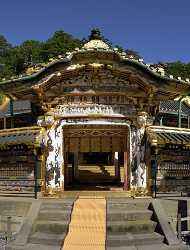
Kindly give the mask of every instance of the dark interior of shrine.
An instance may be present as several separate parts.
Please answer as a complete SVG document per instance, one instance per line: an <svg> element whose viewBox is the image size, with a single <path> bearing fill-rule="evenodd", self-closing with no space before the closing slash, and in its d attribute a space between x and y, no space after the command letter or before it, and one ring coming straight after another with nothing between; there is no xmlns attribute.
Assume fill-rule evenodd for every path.
<svg viewBox="0 0 190 250"><path fill-rule="evenodd" d="M78 188L86 190L90 188L92 190L102 189L105 190L109 190L111 186L115 186L119 187L122 183L123 175L123 164L122 166L123 161L121 160L120 153L116 164L116 160L113 153L109 152L86 152L84 153L78 153L78 161L76 165L75 164L74 153L69 153L68 158L68 163L69 181L67 189L73 189Z"/></svg>

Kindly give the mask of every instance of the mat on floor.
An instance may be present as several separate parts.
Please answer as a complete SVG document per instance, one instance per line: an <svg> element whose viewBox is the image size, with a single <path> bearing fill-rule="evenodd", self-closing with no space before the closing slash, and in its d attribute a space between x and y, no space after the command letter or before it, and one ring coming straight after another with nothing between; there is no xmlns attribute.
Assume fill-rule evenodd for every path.
<svg viewBox="0 0 190 250"><path fill-rule="evenodd" d="M106 201L104 197L89 197L81 196L75 201L71 217L71 221L69 225L68 235L66 236L62 250L105 250L106 230Z"/></svg>

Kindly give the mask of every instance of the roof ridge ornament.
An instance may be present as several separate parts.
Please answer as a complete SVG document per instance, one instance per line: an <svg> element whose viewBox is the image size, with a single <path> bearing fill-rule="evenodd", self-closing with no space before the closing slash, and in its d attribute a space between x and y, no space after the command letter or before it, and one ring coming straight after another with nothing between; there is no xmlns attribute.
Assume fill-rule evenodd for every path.
<svg viewBox="0 0 190 250"><path fill-rule="evenodd" d="M99 49L108 50L110 49L110 45L106 42L99 29L92 29L89 38L88 42L86 42L82 48L88 50L94 50Z"/></svg>
<svg viewBox="0 0 190 250"><path fill-rule="evenodd" d="M91 33L89 37L89 41L94 40L102 40L103 42L103 36L102 38L101 31L97 28L95 28L91 30Z"/></svg>

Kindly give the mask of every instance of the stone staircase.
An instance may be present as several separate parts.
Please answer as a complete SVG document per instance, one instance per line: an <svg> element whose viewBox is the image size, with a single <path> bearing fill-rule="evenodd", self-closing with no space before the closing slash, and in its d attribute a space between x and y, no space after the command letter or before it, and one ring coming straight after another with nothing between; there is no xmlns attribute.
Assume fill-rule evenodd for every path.
<svg viewBox="0 0 190 250"><path fill-rule="evenodd" d="M60 247L62 244L66 235L68 230L68 226L70 222L70 218L74 201L74 199L66 199L62 202L43 202L41 206L37 220L34 226L33 231L29 238L29 243L34 244L50 245Z"/></svg>
<svg viewBox="0 0 190 250"><path fill-rule="evenodd" d="M106 197L106 246L105 250L182 250L187 249L182 246L169 226L167 217L162 210L161 204L158 199L155 201L151 199L135 199L123 197L114 197ZM21 229L19 237L5 248L7 250L60 250L63 245L65 238L68 234L69 225L73 208L74 201L78 198L69 196L62 199L47 199L36 202L30 210L31 214L26 218L25 223ZM85 213L86 206L79 212L81 219L79 217L77 229L88 228L90 224L86 222L87 226L81 225L82 221L85 222L82 218L91 218ZM87 200L98 197L91 194L92 197L85 196L86 201ZM82 242L86 245L86 238L83 239L79 238L79 243ZM95 234L90 234L93 242L96 238ZM91 208L95 207L93 202ZM166 240L170 245L165 244ZM95 212L99 212L96 208ZM36 209L36 212L31 212Z"/></svg>
<svg viewBox="0 0 190 250"><path fill-rule="evenodd" d="M106 242L107 250L142 250L167 249L173 250L182 248L178 248L170 247L164 243L164 236L157 231L158 227L158 223L152 220L153 211L149 210L150 200L146 199L146 200L141 199L137 200L120 198L111 198L107 200L107 238Z"/></svg>

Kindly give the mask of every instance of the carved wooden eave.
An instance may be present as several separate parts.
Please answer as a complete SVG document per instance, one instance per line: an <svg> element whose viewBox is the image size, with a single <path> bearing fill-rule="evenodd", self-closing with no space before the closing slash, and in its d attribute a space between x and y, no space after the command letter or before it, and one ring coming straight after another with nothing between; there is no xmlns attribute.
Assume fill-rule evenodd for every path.
<svg viewBox="0 0 190 250"><path fill-rule="evenodd" d="M162 100L173 99L179 96L186 96L190 94L190 83L182 80L173 79L161 75L149 66L140 61L129 58L115 50L105 46L93 47L94 46L84 47L81 49L67 54L64 58L56 60L37 72L30 76L22 77L23 78L1 82L0 87L0 91L17 99L29 99L33 102L37 103L52 102L56 97L67 95L88 95L89 91L94 91L94 95L98 95L103 93L115 95L125 95L131 97L138 98L143 102L149 103L153 102L157 103ZM80 82L87 86L77 85L77 79L83 76ZM94 83L99 84L99 88L93 89ZM82 82L87 76L86 83ZM102 74L104 79L101 85ZM110 86L110 90L106 87Z"/></svg>

